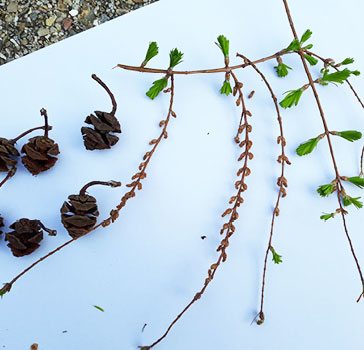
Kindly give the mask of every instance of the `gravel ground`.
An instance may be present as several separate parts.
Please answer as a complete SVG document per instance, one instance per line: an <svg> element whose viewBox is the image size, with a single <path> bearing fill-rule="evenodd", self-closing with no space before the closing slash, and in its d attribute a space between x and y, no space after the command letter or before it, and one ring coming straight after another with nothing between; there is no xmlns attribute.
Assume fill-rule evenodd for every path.
<svg viewBox="0 0 364 350"><path fill-rule="evenodd" d="M112 0L108 1L94 0L58 0L40 1L10 0L8 1L0 0L0 65L4 64L13 60L68 37L105 22L111 19L137 9L158 0Z"/></svg>

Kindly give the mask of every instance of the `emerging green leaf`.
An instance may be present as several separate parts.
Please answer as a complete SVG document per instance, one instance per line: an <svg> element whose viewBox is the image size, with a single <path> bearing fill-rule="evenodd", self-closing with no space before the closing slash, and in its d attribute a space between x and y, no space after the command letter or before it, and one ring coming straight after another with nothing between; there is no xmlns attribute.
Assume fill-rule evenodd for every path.
<svg viewBox="0 0 364 350"><path fill-rule="evenodd" d="M353 72L346 68L344 70L335 72L330 74L328 69L324 70L323 75L322 79L321 77L322 83L320 84L324 85L328 85L326 84L330 82L334 83L338 83L343 84L344 82L351 74L358 75L361 73L357 71Z"/></svg>
<svg viewBox="0 0 364 350"><path fill-rule="evenodd" d="M182 62L183 54L182 52L178 51L178 49L176 48L170 51L170 68L174 68L177 65Z"/></svg>
<svg viewBox="0 0 364 350"><path fill-rule="evenodd" d="M305 55L304 56L307 61L308 61L311 66L313 66L317 64L318 62L318 60L314 57L307 54Z"/></svg>
<svg viewBox="0 0 364 350"><path fill-rule="evenodd" d="M150 42L149 45L145 58L142 64L143 67L154 57L158 54L159 51L158 46L156 42Z"/></svg>
<svg viewBox="0 0 364 350"><path fill-rule="evenodd" d="M359 76L360 75L360 71L356 70L355 71L351 71L351 75L352 74L356 76Z"/></svg>
<svg viewBox="0 0 364 350"><path fill-rule="evenodd" d="M308 28L302 36L300 42L301 44L305 42L311 37L312 33Z"/></svg>
<svg viewBox="0 0 364 350"><path fill-rule="evenodd" d="M275 264L278 264L282 262L282 256L277 253L276 252L271 246L271 250L273 255L272 262L273 260Z"/></svg>
<svg viewBox="0 0 364 350"><path fill-rule="evenodd" d="M326 197L333 193L334 189L334 185L330 184L325 184L327 185L321 185L317 190L317 191L321 197Z"/></svg>
<svg viewBox="0 0 364 350"><path fill-rule="evenodd" d="M301 49L300 42L296 39L294 39L285 50L285 51L289 52L287 51L299 51Z"/></svg>
<svg viewBox="0 0 364 350"><path fill-rule="evenodd" d="M322 215L321 214L320 219L321 219L326 221L331 218L334 218L335 214L335 213L326 214L326 213Z"/></svg>
<svg viewBox="0 0 364 350"><path fill-rule="evenodd" d="M307 50L310 50L313 46L314 45L310 44L306 46L301 49Z"/></svg>
<svg viewBox="0 0 364 350"><path fill-rule="evenodd" d="M232 88L231 87L230 82L225 80L222 87L221 86L220 93L222 94L226 94L227 96L232 92Z"/></svg>
<svg viewBox="0 0 364 350"><path fill-rule="evenodd" d="M312 152L317 145L321 138L320 137L316 137L316 138L309 139L309 140L299 145L299 146L296 150L297 155L301 156L306 155Z"/></svg>
<svg viewBox="0 0 364 350"><path fill-rule="evenodd" d="M349 130L349 131L336 132L335 135L339 136L351 142L358 140L362 137L362 133L358 131L353 130Z"/></svg>
<svg viewBox="0 0 364 350"><path fill-rule="evenodd" d="M343 60L340 64L342 65L346 65L350 64L354 62L354 59L352 58L347 58Z"/></svg>
<svg viewBox="0 0 364 350"><path fill-rule="evenodd" d="M354 198L347 195L343 196L342 197L342 198L344 206L348 206L352 204L357 208L359 209L363 207L363 203L358 200L362 198L360 197L358 197Z"/></svg>
<svg viewBox="0 0 364 350"><path fill-rule="evenodd" d="M104 312L104 309L96 305L93 305L94 307L95 308L103 312Z"/></svg>
<svg viewBox="0 0 364 350"><path fill-rule="evenodd" d="M158 96L158 95L162 90L166 88L168 83L166 78L162 78L153 82L153 85L146 94L147 96L153 100L154 98Z"/></svg>
<svg viewBox="0 0 364 350"><path fill-rule="evenodd" d="M9 292L10 292L11 286L11 284L10 283L6 283L0 290L0 294L1 300L5 294Z"/></svg>
<svg viewBox="0 0 364 350"><path fill-rule="evenodd" d="M281 107L286 108L290 108L294 105L297 105L303 92L303 89L301 88L296 90L291 90L286 92L287 94L283 100L279 103Z"/></svg>
<svg viewBox="0 0 364 350"><path fill-rule="evenodd" d="M355 185L362 189L364 189L364 178L357 176L355 177L349 177L348 180L349 181Z"/></svg>
<svg viewBox="0 0 364 350"><path fill-rule="evenodd" d="M218 42L215 42L216 45L220 48L222 52L225 57L229 57L229 40L223 35L219 35L217 39Z"/></svg>
<svg viewBox="0 0 364 350"><path fill-rule="evenodd" d="M284 77L288 75L288 69L292 69L292 68L288 66L283 63L282 63L278 64L278 65L274 67L279 77Z"/></svg>

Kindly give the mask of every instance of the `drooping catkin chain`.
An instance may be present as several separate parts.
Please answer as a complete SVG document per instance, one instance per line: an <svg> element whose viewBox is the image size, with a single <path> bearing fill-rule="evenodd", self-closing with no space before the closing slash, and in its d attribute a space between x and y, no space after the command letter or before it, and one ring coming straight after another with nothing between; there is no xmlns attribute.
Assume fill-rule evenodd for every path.
<svg viewBox="0 0 364 350"><path fill-rule="evenodd" d="M115 209L110 211L110 216L94 227L77 237L71 239L39 259L29 266L0 289L0 295L9 292L15 282L26 273L41 262L62 249L80 238L93 231L94 231L100 227L105 227L109 225L117 219L121 210L125 206L127 201L135 196L135 189L141 189L141 182L146 176L146 169L151 159L162 139L168 137L167 129L171 116L176 117L173 107L175 87L174 86L174 76L170 74L171 85L167 92L170 92L170 101L167 116L163 123L159 123L163 128L159 136L153 144L153 147L151 151L147 152L143 166L139 168L141 170L136 180L129 191L123 196L120 203Z"/></svg>
<svg viewBox="0 0 364 350"><path fill-rule="evenodd" d="M277 99L272 88L264 74L259 70L255 64L250 61L247 57L241 54L237 54L237 56L243 58L245 63L249 63L252 68L259 74L270 93L276 110L278 125L279 123L280 134L277 138L277 143L281 145L281 153L277 160L281 165L281 174L277 180L277 184L279 189L275 206L272 215L271 226L268 244L265 255L264 262L262 283L261 294L261 301L260 310L257 316L259 316L259 324L263 323L265 318L263 310L264 302L264 296L266 276L267 263L268 255L272 248L272 242L274 230L275 219L280 213L279 205L280 203L280 199L286 197L286 189L288 185L287 180L285 177L285 164L290 165L291 164L288 158L285 153L286 140L284 136L283 127L283 122L278 104Z"/></svg>
<svg viewBox="0 0 364 350"><path fill-rule="evenodd" d="M238 171L237 176L240 177L235 183L235 187L237 191L236 195L232 196L229 202L232 206L223 212L222 217L228 216L228 222L224 223L220 232L221 235L225 234L216 251L220 253L216 262L210 266L207 277L204 282L202 289L198 292L195 295L187 305L176 317L171 323L163 335L149 346L141 346L138 348L145 350L151 349L165 339L173 327L184 314L194 303L200 299L213 279L218 268L227 258L226 250L229 245L229 240L235 231L234 222L239 218L238 209L244 201L241 195L248 188L245 182L245 177L250 175L250 170L248 167L248 160L252 159L253 155L250 151L252 146L252 142L249 137L249 133L252 131L252 127L248 121L248 115L244 100L243 94L241 88L242 84L238 80L234 73L230 72L235 82L236 90L239 94L238 100L241 102L236 104L242 106L242 117L243 123L239 122L238 135L245 133L244 141L239 142L239 146L244 149L237 161L244 161L243 166Z"/></svg>
<svg viewBox="0 0 364 350"><path fill-rule="evenodd" d="M300 50L299 53L305 72L309 81L309 84L313 92L319 112L323 125L325 133L328 143L330 153L333 164L334 169L337 183L337 187L336 189L339 207L343 223L345 234L347 238L353 258L354 258L361 281L362 286L362 290L361 295L363 295L364 289L364 280L360 265L355 253L353 245L347 228L345 216L346 211L344 209L341 200L340 195L345 192L344 188L341 181L341 177L339 173L331 140L330 133L322 106L311 74L305 59L304 54L302 50ZM288 5L287 0L283 0L284 5L290 26L295 39L298 40L298 38L290 12Z"/></svg>

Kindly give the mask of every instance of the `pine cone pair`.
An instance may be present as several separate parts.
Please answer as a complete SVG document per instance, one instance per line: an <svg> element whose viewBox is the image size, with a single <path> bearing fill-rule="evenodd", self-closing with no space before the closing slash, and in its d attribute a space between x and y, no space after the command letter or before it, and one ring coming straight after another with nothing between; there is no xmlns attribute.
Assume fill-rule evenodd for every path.
<svg viewBox="0 0 364 350"><path fill-rule="evenodd" d="M45 228L43 224L38 220L31 220L24 218L22 218L8 227L14 231L5 234L5 240L9 242L8 246L11 250L14 256L19 257L31 254L31 253L41 246L39 244L43 239L43 230L47 232L51 235L55 235L57 232Z"/></svg>
<svg viewBox="0 0 364 350"><path fill-rule="evenodd" d="M64 203L61 209L61 219L64 226L67 230L72 238L76 238L86 233L96 224L97 218L99 215L97 204L95 198L89 195L84 194L82 195L72 195L68 196L69 202L64 202Z"/></svg>
<svg viewBox="0 0 364 350"><path fill-rule="evenodd" d="M22 148L21 152L25 154L22 158L22 162L27 169L34 175L36 175L49 169L56 163L57 159L55 156L59 154L59 149L57 144L51 139L45 136L39 136L31 138Z"/></svg>
<svg viewBox="0 0 364 350"><path fill-rule="evenodd" d="M117 105L115 99L113 95L107 86L93 73L92 78L100 84L106 91L109 95L111 99L113 106L113 110L109 113L107 112L95 111L95 115L91 114L86 118L85 123L92 125L94 129L87 127L82 127L81 132L83 136L84 144L87 150L92 150L99 149L97 150L109 149L118 142L119 138L115 135L109 133L121 133L121 130L119 122L115 116Z"/></svg>
<svg viewBox="0 0 364 350"><path fill-rule="evenodd" d="M10 171L10 169L15 167L17 163L17 159L13 158L19 156L19 153L15 147L13 142L10 140L4 138L0 138L0 172L6 172Z"/></svg>

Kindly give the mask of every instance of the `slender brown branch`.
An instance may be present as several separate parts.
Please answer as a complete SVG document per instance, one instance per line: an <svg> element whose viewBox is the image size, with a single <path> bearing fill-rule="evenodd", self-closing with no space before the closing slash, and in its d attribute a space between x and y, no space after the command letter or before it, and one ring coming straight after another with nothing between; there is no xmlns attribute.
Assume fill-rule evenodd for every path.
<svg viewBox="0 0 364 350"><path fill-rule="evenodd" d="M251 62L248 58L241 54L237 54L237 56L243 58L246 62L250 63L251 67L259 74L269 91L271 95L276 110L280 131L280 135L277 139L277 143L281 145L281 153L278 158L278 161L281 165L281 174L279 178L278 176L277 184L279 188L275 207L274 208L271 222L271 226L268 244L267 249L265 254L264 263L262 283L261 296L261 302L259 314L259 324L262 324L264 321L264 314L263 309L266 274L268 256L272 246L272 241L274 230L274 225L276 216L278 216L280 212L279 207L280 199L286 196L287 181L285 177L285 164L290 165L290 162L285 154L285 150L286 142L283 131L283 123L278 104L277 99L274 93L272 88L263 73L257 68L255 64Z"/></svg>
<svg viewBox="0 0 364 350"><path fill-rule="evenodd" d="M113 187L119 187L122 185L121 182L113 181L92 181L87 184L83 186L79 193L79 195L85 195L88 188L95 185L101 185Z"/></svg>
<svg viewBox="0 0 364 350"><path fill-rule="evenodd" d="M44 128L44 135L47 139L48 137L48 128L49 130L48 117L47 112L43 107L40 111L41 115L44 116L45 123Z"/></svg>
<svg viewBox="0 0 364 350"><path fill-rule="evenodd" d="M148 73L158 73L180 75L200 74L219 73L223 72L228 73L234 70L247 67L251 64L256 64L264 62L284 55L293 53L295 51L289 51L287 52L283 50L274 54L257 60L250 63L239 65L217 68L208 69L202 70L180 71L172 71L164 69L147 68L138 66L131 66L122 64L118 64L116 67L127 70Z"/></svg>
<svg viewBox="0 0 364 350"><path fill-rule="evenodd" d="M37 130L45 130L45 126L38 126L40 127L36 127L28 130L24 132L15 138L8 141L14 142L12 143L15 143L20 139L30 133ZM52 126L48 126L48 131L52 130Z"/></svg>
<svg viewBox="0 0 364 350"><path fill-rule="evenodd" d="M174 77L175 76L171 75L171 86L170 91L171 95L169 108L167 117L164 122L162 131L159 137L156 141L151 151L147 153L148 155L146 160L141 168L141 172L139 176L137 181L133 184L131 190L125 194L122 198L120 203L115 210L111 210L109 217L81 235L77 237L71 239L39 259L28 267L22 272L15 277L8 283L5 284L0 290L0 295L2 295L10 290L10 289L16 281L26 273L37 265L44 260L62 249L68 245L89 233L96 230L100 227L105 227L109 225L117 219L120 211L125 205L127 201L131 198L135 196L135 192L136 188L141 189L141 185L140 181L146 177L146 173L145 172L151 158L163 137L166 138L167 136L167 132L166 130L170 120L171 115L176 116L173 110L174 90ZM93 184L95 184L96 181L86 185L81 191L85 190ZM118 184L116 181L114 184Z"/></svg>
<svg viewBox="0 0 364 350"><path fill-rule="evenodd" d="M243 202L240 194L248 188L244 181L246 176L250 175L250 169L247 167L248 159L252 159L253 155L249 151L252 145L252 143L249 138L249 134L251 131L251 127L248 122L247 117L247 112L244 101L243 95L241 89L241 85L233 72L231 72L231 76L233 77L239 93L239 98L242 108L242 113L244 117L243 131L240 125L238 126L242 133L245 129L245 139L241 146L242 148L245 144L245 150L238 159L238 161L244 160L244 165L238 172L238 176L241 175L241 178L235 184L236 189L238 190L236 196L231 197L229 204L234 204L233 207L226 210L222 215L223 217L230 214L228 222L224 224L220 233L223 234L225 230L226 233L217 250L220 254L215 264L212 264L208 271L208 275L201 290L197 292L190 302L187 305L177 316L172 322L162 336L149 346L140 346L139 348L146 350L152 348L166 338L172 328L184 314L195 302L201 298L210 283L213 279L217 270L221 263L227 259L226 249L229 245L229 239L235 231L234 221L238 219L238 214L237 210Z"/></svg>
<svg viewBox="0 0 364 350"><path fill-rule="evenodd" d="M14 168L11 168L8 172L6 176L0 183L0 187L2 187L9 179L15 175L17 169L15 168L17 167L12 167Z"/></svg>
<svg viewBox="0 0 364 350"><path fill-rule="evenodd" d="M364 104L361 100L359 96L352 85L348 79L345 79L346 82L352 91L354 95L362 107L363 108L364 108ZM331 60L327 59L326 59L310 51L306 51L307 53L308 54L317 58L321 60L324 64L329 64L327 63ZM329 65L331 66L337 71L341 71L334 65Z"/></svg>
<svg viewBox="0 0 364 350"><path fill-rule="evenodd" d="M341 202L340 193L344 193L344 188L341 182L341 178L338 169L334 154L329 130L316 88L314 83L312 77L305 59L302 49L299 53L302 62L312 90L317 104L324 128L327 139L332 160L336 176L337 186L337 195L345 233L354 259L359 273L362 285L362 288L364 288L364 280L360 265L357 258L353 247L352 242L347 229L345 217L345 212ZM294 26L290 12L288 7L287 0L283 0L289 22L295 39L298 39Z"/></svg>
<svg viewBox="0 0 364 350"><path fill-rule="evenodd" d="M112 105L113 107L111 112L110 113L110 114L115 115L115 114L117 107L117 103L114 96L110 90L107 86L96 74L92 74L92 79L93 79L101 85L106 91L110 97L111 101L112 101Z"/></svg>

